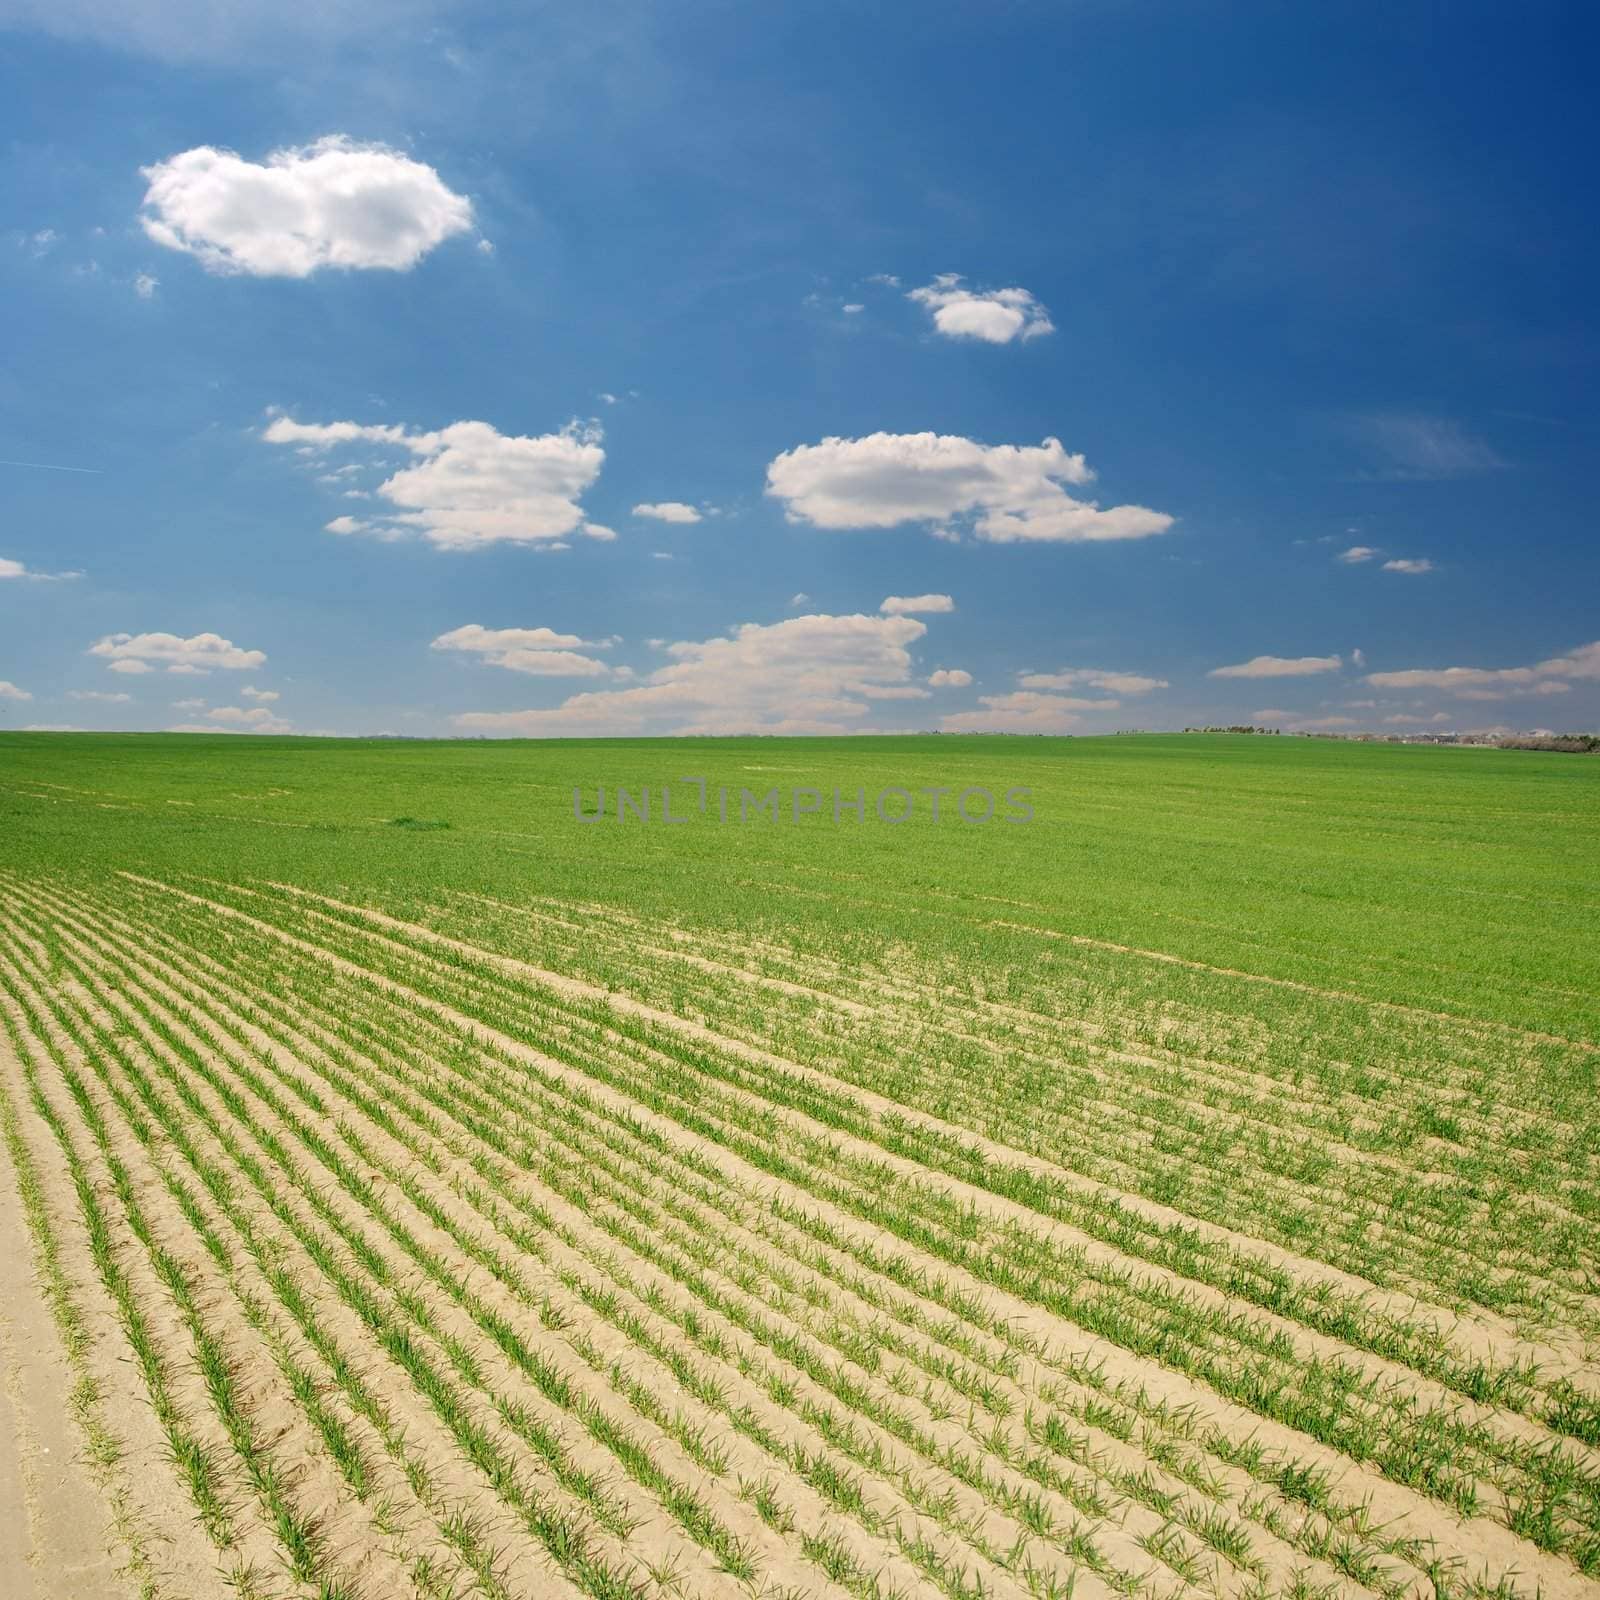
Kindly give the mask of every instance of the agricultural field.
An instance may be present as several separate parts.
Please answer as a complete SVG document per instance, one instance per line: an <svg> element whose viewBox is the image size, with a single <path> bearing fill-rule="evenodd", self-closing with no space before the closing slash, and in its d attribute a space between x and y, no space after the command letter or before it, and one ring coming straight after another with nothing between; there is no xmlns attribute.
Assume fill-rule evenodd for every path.
<svg viewBox="0 0 1600 1600"><path fill-rule="evenodd" d="M1600 1596L1600 761L1555 754L1196 736L452 743L0 734L0 1226L4 1231L0 1590L8 1596L555 1597L812 1600ZM1027 788L1034 820L971 825L921 795L904 823L788 811L792 791ZM572 796L667 786L685 822L574 818ZM716 789L781 789L780 815L718 821Z"/></svg>

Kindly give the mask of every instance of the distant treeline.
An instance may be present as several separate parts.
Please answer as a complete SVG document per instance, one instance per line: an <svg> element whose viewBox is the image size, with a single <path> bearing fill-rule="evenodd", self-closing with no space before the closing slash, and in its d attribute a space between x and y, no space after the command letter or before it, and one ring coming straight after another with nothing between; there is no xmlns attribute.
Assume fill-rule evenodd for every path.
<svg viewBox="0 0 1600 1600"><path fill-rule="evenodd" d="M1600 753L1600 734L1584 733L1564 733L1551 735L1518 735L1497 740L1498 748L1577 753Z"/></svg>
<svg viewBox="0 0 1600 1600"><path fill-rule="evenodd" d="M1239 725L1217 726L1209 725L1201 727L1186 727L1183 731L1188 734L1278 734L1280 730L1252 725Z"/></svg>

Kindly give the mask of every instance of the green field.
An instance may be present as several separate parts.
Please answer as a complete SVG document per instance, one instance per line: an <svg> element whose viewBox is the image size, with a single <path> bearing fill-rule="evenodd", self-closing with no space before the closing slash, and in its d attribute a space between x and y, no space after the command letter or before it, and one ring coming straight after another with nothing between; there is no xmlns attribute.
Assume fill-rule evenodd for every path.
<svg viewBox="0 0 1600 1600"><path fill-rule="evenodd" d="M130 1582L158 1594L857 1596L1600 1594L1600 761L1556 754L1220 736L482 743L0 734L0 1057L12 1227L53 1320L60 1389ZM1028 789L1032 822L969 824L923 797L898 825L871 815L877 790ZM600 787L652 792L652 819L576 821ZM739 793L777 788L783 814L739 821ZM832 817L833 792L867 791L866 819ZM822 814L791 815L796 789L820 791Z"/></svg>

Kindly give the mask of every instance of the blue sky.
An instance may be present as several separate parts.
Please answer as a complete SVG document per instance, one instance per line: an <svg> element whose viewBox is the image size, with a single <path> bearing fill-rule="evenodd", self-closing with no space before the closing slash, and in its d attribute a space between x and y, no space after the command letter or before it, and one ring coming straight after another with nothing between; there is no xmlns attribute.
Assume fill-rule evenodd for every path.
<svg viewBox="0 0 1600 1600"><path fill-rule="evenodd" d="M481 734L983 729L1080 733L1234 720L1357 729L1593 727L1600 722L1600 562L1594 525L1597 116L1582 75L1597 39L1585 7L1101 0L1072 3L481 6L240 4L0 0L7 158L0 266L10 315L0 405L0 725Z"/></svg>

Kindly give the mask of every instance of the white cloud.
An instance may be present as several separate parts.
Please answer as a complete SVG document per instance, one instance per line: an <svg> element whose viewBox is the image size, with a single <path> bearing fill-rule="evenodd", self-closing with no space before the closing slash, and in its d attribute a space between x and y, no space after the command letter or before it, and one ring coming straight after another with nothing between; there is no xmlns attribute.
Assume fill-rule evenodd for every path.
<svg viewBox="0 0 1600 1600"><path fill-rule="evenodd" d="M141 299L148 300L153 298L159 285L159 279L150 273L139 273L135 278L133 284L136 295Z"/></svg>
<svg viewBox="0 0 1600 1600"><path fill-rule="evenodd" d="M789 603L790 607L799 607L809 603L811 597L806 593L802 591L791 596Z"/></svg>
<svg viewBox="0 0 1600 1600"><path fill-rule="evenodd" d="M1377 548L1357 545L1348 548L1339 554L1338 560L1347 564L1359 564L1372 560L1381 553Z"/></svg>
<svg viewBox="0 0 1600 1600"><path fill-rule="evenodd" d="M88 653L106 659L110 670L132 675L149 672L160 666L174 674L201 674L215 669L246 670L263 665L267 658L262 651L243 649L214 633L203 633L187 638L168 633L155 632L136 635L122 633L106 636L91 646Z"/></svg>
<svg viewBox="0 0 1600 1600"><path fill-rule="evenodd" d="M245 686L239 691L242 697L257 703L268 703L275 702L281 698L279 691L264 690L251 686Z"/></svg>
<svg viewBox="0 0 1600 1600"><path fill-rule="evenodd" d="M618 537L614 530L604 525L586 521L579 530L584 536L602 542L613 542Z"/></svg>
<svg viewBox="0 0 1600 1600"><path fill-rule="evenodd" d="M1377 687L1395 689L1441 689L1460 699L1495 700L1525 695L1549 695L1569 692L1571 680L1600 680L1600 640L1575 649L1567 655L1547 659L1532 666L1501 669L1454 667L1439 669L1412 669L1368 674L1367 681Z"/></svg>
<svg viewBox="0 0 1600 1600"><path fill-rule="evenodd" d="M961 274L941 274L930 285L909 291L908 298L930 310L937 332L952 338L970 338L1003 345L1017 338L1026 340L1055 331L1044 307L1027 291L1018 287L981 292L963 287Z"/></svg>
<svg viewBox="0 0 1600 1600"><path fill-rule="evenodd" d="M691 524L703 521L701 512L693 506L684 503L667 501L655 503L643 503L634 505L631 514L636 517L651 519L669 523Z"/></svg>
<svg viewBox="0 0 1600 1600"><path fill-rule="evenodd" d="M86 731L77 725L63 724L28 724L20 731L35 733L73 733Z"/></svg>
<svg viewBox="0 0 1600 1600"><path fill-rule="evenodd" d="M1322 657L1283 658L1264 655L1255 657L1246 662L1212 669L1207 675L1214 678L1240 678L1251 679L1306 676L1339 670L1342 659L1336 654Z"/></svg>
<svg viewBox="0 0 1600 1600"><path fill-rule="evenodd" d="M978 539L993 542L1038 541L1065 542L1135 539L1166 532L1174 518L1139 506L1100 507L1068 496L1060 485L1088 483L1094 476L1081 455L1070 455L1051 437L1038 446L987 446L961 436L877 433L860 439L827 438L817 445L794 447L769 463L766 493L784 502L789 520L831 529L887 528L920 522L936 533L954 534L957 521L967 521Z"/></svg>
<svg viewBox="0 0 1600 1600"><path fill-rule="evenodd" d="M17 580L41 582L69 581L82 577L84 573L76 570L50 574L31 571L21 562L6 558L0 558L0 581Z"/></svg>
<svg viewBox="0 0 1600 1600"><path fill-rule="evenodd" d="M326 525L330 532L394 539L416 532L440 548L467 549L499 541L550 544L577 530L603 541L611 531L585 522L578 499L597 480L605 457L598 428L573 422L558 432L537 436L504 436L488 422L463 420L433 432L413 433L399 426L353 423L305 424L277 415L262 433L265 442L311 449L315 454L346 445L400 445L418 461L392 474L375 492L395 509L364 518L341 516Z"/></svg>
<svg viewBox="0 0 1600 1600"><path fill-rule="evenodd" d="M133 697L130 693L122 692L83 690L68 691L67 697L76 701L115 704L130 703Z"/></svg>
<svg viewBox="0 0 1600 1600"><path fill-rule="evenodd" d="M1406 574L1418 575L1427 573L1434 570L1433 563L1426 559L1393 559L1383 563L1383 570Z"/></svg>
<svg viewBox="0 0 1600 1600"><path fill-rule="evenodd" d="M1394 726L1414 726L1418 727L1444 724L1452 720L1448 713L1441 711L1430 716L1401 713L1390 715L1383 718L1384 724Z"/></svg>
<svg viewBox="0 0 1600 1600"><path fill-rule="evenodd" d="M885 615L941 614L954 612L955 608L953 600L949 595L934 593L915 596L890 596L885 598L878 609Z"/></svg>
<svg viewBox="0 0 1600 1600"><path fill-rule="evenodd" d="M472 202L450 190L433 168L382 145L363 145L335 134L307 146L276 151L259 165L228 151L201 145L141 171L150 182L141 219L146 235L163 246L196 256L210 272L303 278L322 268L407 270L446 238L472 228Z"/></svg>
<svg viewBox="0 0 1600 1600"><path fill-rule="evenodd" d="M1116 709L1120 703L1115 700L1091 700L1027 691L1017 691L1008 694L978 697L985 710L950 714L941 719L941 728L949 732L1002 732L1056 734L1067 733L1082 725L1082 711Z"/></svg>
<svg viewBox="0 0 1600 1600"><path fill-rule="evenodd" d="M32 694L11 682L4 680L0 680L0 699L19 701L28 701L33 698Z"/></svg>
<svg viewBox="0 0 1600 1600"><path fill-rule="evenodd" d="M973 682L972 674L964 669L944 669L940 668L931 673L928 678L928 684L934 688L948 687L952 688L967 687Z"/></svg>
<svg viewBox="0 0 1600 1600"><path fill-rule="evenodd" d="M1363 669L1366 665L1366 657L1364 651L1359 648L1351 650L1351 660L1353 665L1358 669Z"/></svg>
<svg viewBox="0 0 1600 1600"><path fill-rule="evenodd" d="M491 630L471 623L441 635L432 640L431 649L480 655L486 664L528 674L547 676L606 676L611 670L606 663L579 653L572 647L588 646L586 641L575 635L560 634L548 628Z"/></svg>
<svg viewBox="0 0 1600 1600"><path fill-rule="evenodd" d="M200 698L190 698L172 702L172 708L184 711L194 711L204 709L206 702Z"/></svg>
<svg viewBox="0 0 1600 1600"><path fill-rule="evenodd" d="M1032 673L1021 675L1018 680L1023 689L1055 690L1090 687L1128 695L1138 695L1171 686L1167 680L1135 674L1097 669L1065 669L1056 673Z"/></svg>
<svg viewBox="0 0 1600 1600"><path fill-rule="evenodd" d="M205 714L209 722L220 725L222 731L233 730L260 733L285 733L291 731L291 724L264 706L245 708L233 706L215 707Z"/></svg>
<svg viewBox="0 0 1600 1600"><path fill-rule="evenodd" d="M711 735L750 732L785 734L848 732L870 713L871 702L913 685L908 645L925 635L927 625L910 617L807 615L768 625L744 624L727 637L665 645L670 661L633 687L577 693L557 708L498 713L470 712L454 719L462 729L506 736L547 736L650 732Z"/></svg>
<svg viewBox="0 0 1600 1600"><path fill-rule="evenodd" d="M854 315L862 313L865 308L863 304L859 303L846 303L841 308L843 312L848 315Z"/></svg>

